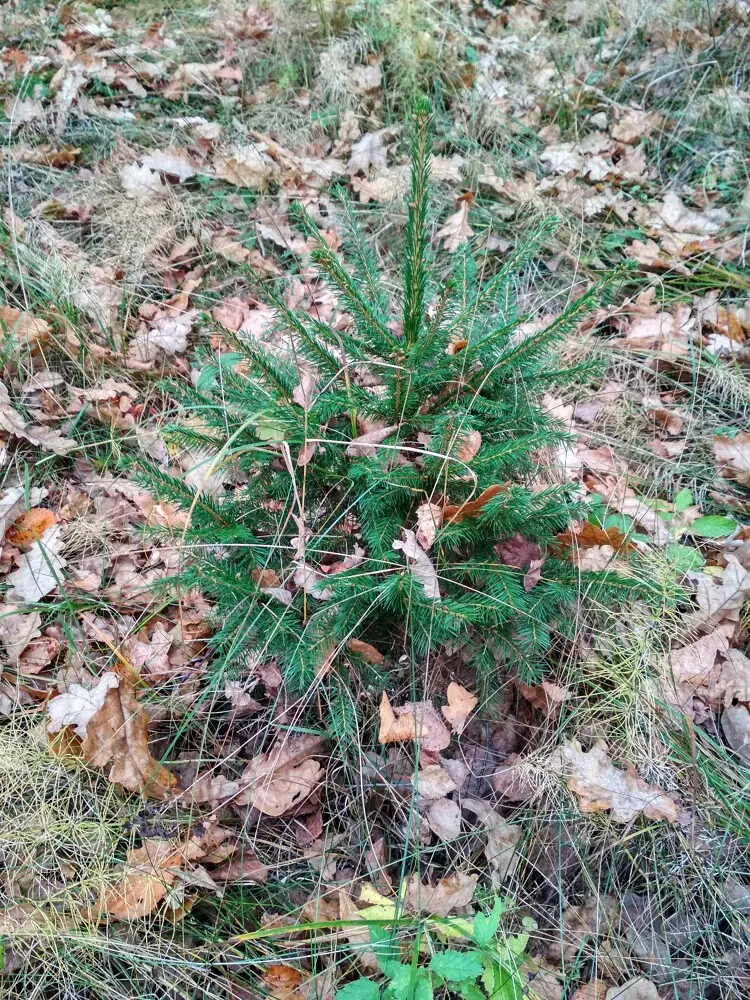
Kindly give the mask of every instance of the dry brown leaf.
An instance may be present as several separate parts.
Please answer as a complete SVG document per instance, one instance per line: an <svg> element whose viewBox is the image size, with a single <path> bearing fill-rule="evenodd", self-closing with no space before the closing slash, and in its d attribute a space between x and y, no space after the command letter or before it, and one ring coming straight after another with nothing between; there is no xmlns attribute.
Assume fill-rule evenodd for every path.
<svg viewBox="0 0 750 1000"><path fill-rule="evenodd" d="M8 662L15 667L19 666L19 659L30 644L41 637L41 614L37 611L24 611L23 606L5 601L0 607L0 640L5 648Z"/></svg>
<svg viewBox="0 0 750 1000"><path fill-rule="evenodd" d="M557 542L564 548L584 549L601 546L610 546L616 551L630 551L634 547L617 528L611 527L603 529L587 520L556 536Z"/></svg>
<svg viewBox="0 0 750 1000"><path fill-rule="evenodd" d="M648 136L664 122L664 117L656 112L646 111L638 109L631 109L625 113L611 130L612 138L627 143L632 143L641 138Z"/></svg>
<svg viewBox="0 0 750 1000"><path fill-rule="evenodd" d="M720 435L715 436L713 440L713 449L715 458L721 465L720 474L726 478L735 480L741 484L750 487L750 433L746 431L741 431L733 438Z"/></svg>
<svg viewBox="0 0 750 1000"><path fill-rule="evenodd" d="M531 686L517 680L516 685L519 693L535 707L549 717L555 718L559 714L561 705L569 698L570 694L567 688L547 681Z"/></svg>
<svg viewBox="0 0 750 1000"><path fill-rule="evenodd" d="M515 535L496 544L494 548L502 563L517 569L526 571L523 580L524 589L528 592L541 580L541 570L546 558L538 544L517 532Z"/></svg>
<svg viewBox="0 0 750 1000"><path fill-rule="evenodd" d="M171 840L148 839L140 848L130 850L121 881L102 891L98 903L92 910L98 916L108 915L117 919L134 920L148 915L165 896L176 878L184 859L180 846Z"/></svg>
<svg viewBox="0 0 750 1000"><path fill-rule="evenodd" d="M415 536L418 544L426 551L430 548L436 538L442 522L443 511L440 505L425 501L416 511L416 519L417 525Z"/></svg>
<svg viewBox="0 0 750 1000"><path fill-rule="evenodd" d="M7 582L11 588L8 598L13 602L36 602L51 593L62 580L62 572L68 562L60 555L63 545L62 524L56 523L44 531L40 538L32 542L27 551L17 556L18 568L7 576Z"/></svg>
<svg viewBox="0 0 750 1000"><path fill-rule="evenodd" d="M285 738L267 754L261 754L249 762L240 780L243 789L234 801L239 805L250 804L265 815L279 816L301 804L311 794L322 778L323 766L311 758L324 750L324 741L316 736L308 735L295 739Z"/></svg>
<svg viewBox="0 0 750 1000"><path fill-rule="evenodd" d="M168 194L169 188L159 173L146 166L136 162L122 166L119 172L121 185L127 196L140 203L156 200L163 198Z"/></svg>
<svg viewBox="0 0 750 1000"><path fill-rule="evenodd" d="M387 164L386 151L381 131L365 133L352 147L350 158L346 166L346 172L351 176L360 173L368 174L371 167L376 171L386 168Z"/></svg>
<svg viewBox="0 0 750 1000"><path fill-rule="evenodd" d="M266 146L262 143L252 143L234 150L230 155L217 155L215 162L215 175L233 185L262 191L266 189L271 178L279 173L279 167L266 151Z"/></svg>
<svg viewBox="0 0 750 1000"><path fill-rule="evenodd" d="M386 693L383 692L380 707L380 720L379 743L414 741L419 742L423 749L436 752L444 749L450 744L450 734L434 707L428 702L408 703L393 710Z"/></svg>
<svg viewBox="0 0 750 1000"><path fill-rule="evenodd" d="M5 116L10 122L10 128L14 131L22 126L39 118L44 114L44 109L41 101L30 98L23 99L17 96L7 96L4 105Z"/></svg>
<svg viewBox="0 0 750 1000"><path fill-rule="evenodd" d="M92 689L73 683L68 691L50 700L47 707L49 718L47 728L50 733L55 733L68 726L73 726L75 732L83 741L81 748L83 757L90 765L103 768L111 764L108 779L133 792L144 792L154 798L165 798L175 783L173 775L152 757L148 748L148 715L136 698L131 682L107 671Z"/></svg>
<svg viewBox="0 0 750 1000"><path fill-rule="evenodd" d="M346 449L346 454L350 457L371 457L375 455L377 451L377 445L381 443L388 437L398 430L398 425L392 425L387 427L377 428L351 440Z"/></svg>
<svg viewBox="0 0 750 1000"><path fill-rule="evenodd" d="M475 814L487 831L487 845L485 849L485 856L496 873L497 878L501 881L513 874L521 860L521 856L516 849L523 832L521 825L510 823L502 817L484 801L470 798L462 798L461 807Z"/></svg>
<svg viewBox="0 0 750 1000"><path fill-rule="evenodd" d="M441 842L451 842L461 835L461 808L457 802L443 798L432 801L425 810L424 817L429 827Z"/></svg>
<svg viewBox="0 0 750 1000"><path fill-rule="evenodd" d="M625 772L614 765L607 755L604 745L600 742L587 752L581 750L580 744L572 742L559 749L559 758L568 774L567 787L579 796L579 808L583 813L609 811L614 822L629 823L642 814L651 820L666 820L673 823L677 821L680 809L674 799L661 789L644 781L637 773L631 764L627 763Z"/></svg>
<svg viewBox="0 0 750 1000"><path fill-rule="evenodd" d="M655 984L651 981L642 977L638 977L628 981L622 985L614 986L607 990L604 1000L659 1000L659 992Z"/></svg>
<svg viewBox="0 0 750 1000"><path fill-rule="evenodd" d="M474 709L478 701L477 697L470 692L461 685L452 681L448 686L446 693L448 704L440 709L442 713L454 733L458 734L462 733L469 715Z"/></svg>
<svg viewBox="0 0 750 1000"><path fill-rule="evenodd" d="M148 715L137 699L132 684L128 679L120 677L118 684L107 691L102 706L89 720L82 746L83 758L92 766L103 768L111 764L107 779L133 792L143 792L152 798L165 799L176 782L174 776L150 754L148 742Z"/></svg>
<svg viewBox="0 0 750 1000"><path fill-rule="evenodd" d="M482 437L480 431L474 430L462 437L456 452L456 457L461 461L468 464L478 453L482 444Z"/></svg>
<svg viewBox="0 0 750 1000"><path fill-rule="evenodd" d="M404 900L407 909L414 914L427 913L435 916L446 917L456 910L467 906L472 900L479 876L461 872L457 872L452 875L439 880L434 887L421 883L418 875L413 875L407 885Z"/></svg>
<svg viewBox="0 0 750 1000"><path fill-rule="evenodd" d="M211 873L212 878L217 882L261 884L266 882L269 870L267 866L256 859L250 852L245 851L238 857L234 857L217 868L213 869Z"/></svg>
<svg viewBox="0 0 750 1000"><path fill-rule="evenodd" d="M745 764L750 765L750 713L746 705L740 704L734 706L730 705L726 707L722 713L721 720L722 731L729 746L735 751Z"/></svg>
<svg viewBox="0 0 750 1000"><path fill-rule="evenodd" d="M416 581L421 584L428 599L437 600L441 598L437 573L429 557L418 543L414 532L409 529L402 529L404 536L404 540L394 540L391 547L398 551L402 551L407 559L409 571Z"/></svg>
<svg viewBox="0 0 750 1000"><path fill-rule="evenodd" d="M744 568L735 555L726 554L726 564L720 580L706 573L694 573L691 577L696 587L696 600L700 610L686 615L686 623L692 625L707 625L725 621L738 621L743 606L750 593L750 572Z"/></svg>
<svg viewBox="0 0 750 1000"><path fill-rule="evenodd" d="M293 391L292 396L293 401L303 408L307 412L312 408L313 396L316 384L314 376L309 373L304 373L301 378L299 383Z"/></svg>
<svg viewBox="0 0 750 1000"><path fill-rule="evenodd" d="M348 648L353 652L361 656L369 662L376 665L381 664L385 661L384 655L371 644L359 639L350 639L347 644Z"/></svg>
<svg viewBox="0 0 750 1000"><path fill-rule="evenodd" d="M593 979L588 983L578 987L570 1000L605 1000L607 989L606 982L600 979Z"/></svg>
<svg viewBox="0 0 750 1000"><path fill-rule="evenodd" d="M151 170L174 177L181 183L195 176L197 166L187 151L182 147L167 146L163 150L155 149L140 157L140 161Z"/></svg>
<svg viewBox="0 0 750 1000"><path fill-rule="evenodd" d="M449 504L444 506L443 511L444 523L460 523L467 518L477 516L490 500L507 489L507 484L494 484L486 488L477 498L458 505Z"/></svg>
<svg viewBox="0 0 750 1000"><path fill-rule="evenodd" d="M421 800L432 800L442 798L454 791L458 786L449 773L439 765L435 764L422 768L413 775L411 780L414 787Z"/></svg>
<svg viewBox="0 0 750 1000"><path fill-rule="evenodd" d="M458 210L447 218L444 224L435 234L435 239L442 239L445 249L452 253L456 251L460 245L475 234L468 221L468 217L470 205L468 199L461 201Z"/></svg>
<svg viewBox="0 0 750 1000"><path fill-rule="evenodd" d="M46 320L36 317L29 313L4 304L0 309L0 329L5 335L13 337L19 344L28 345L36 345L48 339L51 333L51 326Z"/></svg>
<svg viewBox="0 0 750 1000"><path fill-rule="evenodd" d="M385 167L379 170L370 178L352 177L352 187L359 195L360 200L364 205L371 201L382 203L389 203L402 198L408 193L410 181L410 169L408 165L400 165L393 167Z"/></svg>

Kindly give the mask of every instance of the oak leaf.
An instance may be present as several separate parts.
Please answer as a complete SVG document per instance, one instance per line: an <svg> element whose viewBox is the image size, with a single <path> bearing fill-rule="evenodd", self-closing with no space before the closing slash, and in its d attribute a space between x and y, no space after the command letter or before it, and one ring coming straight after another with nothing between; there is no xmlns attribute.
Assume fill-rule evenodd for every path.
<svg viewBox="0 0 750 1000"><path fill-rule="evenodd" d="M383 692L380 707L380 720L379 743L403 742L412 740L420 743L423 749L431 751L439 751L446 748L450 742L450 734L434 707L428 702L407 703L393 710L386 693Z"/></svg>
<svg viewBox="0 0 750 1000"><path fill-rule="evenodd" d="M171 840L149 839L139 848L131 850L120 881L101 892L98 903L93 909L99 916L107 914L117 919L134 920L148 915L165 896L176 878L184 859L180 846Z"/></svg>
<svg viewBox="0 0 750 1000"><path fill-rule="evenodd" d="M482 444L482 434L477 430L471 431L462 438L456 451L456 457L461 461L468 464L478 453Z"/></svg>
<svg viewBox="0 0 750 1000"><path fill-rule="evenodd" d="M415 534L417 543L426 551L431 547L441 526L443 517L443 508L439 505L428 501L419 506L416 512L417 527Z"/></svg>
<svg viewBox="0 0 750 1000"><path fill-rule="evenodd" d="M61 574L67 563L60 554L63 544L61 533L62 525L55 523L44 531L40 538L32 542L28 550L21 555L18 561L18 568L8 575L7 581L11 588L11 600L31 602L37 602L52 592L61 581Z"/></svg>
<svg viewBox="0 0 750 1000"><path fill-rule="evenodd" d="M312 757L322 752L324 741L317 736L307 735L296 739L284 739L267 754L260 754L251 761L245 769L240 780L243 789L234 801L239 805L250 804L265 815L280 816L301 804L314 790L322 778L323 766Z"/></svg>
<svg viewBox="0 0 750 1000"><path fill-rule="evenodd" d="M141 792L153 798L165 799L176 782L173 775L151 755L148 743L148 714L136 697L132 682L120 676L118 684L110 687L99 710L89 720L82 746L83 757L91 766L103 768L109 766L108 779L132 792Z"/></svg>
<svg viewBox="0 0 750 1000"><path fill-rule="evenodd" d="M679 808L675 800L662 789L646 782L639 776L632 765L627 763L624 771L613 764L600 741L588 753L581 750L580 744L572 742L560 749L559 755L568 774L567 785L570 790L579 796L579 807L582 813L609 811L614 822L629 823L641 814L652 820L666 820L673 823L677 821Z"/></svg>
<svg viewBox="0 0 750 1000"><path fill-rule="evenodd" d="M421 883L418 875L413 875L407 885L404 900L407 909L414 914L427 913L435 916L446 917L455 910L466 906L472 901L479 876L458 871L450 876L440 879L434 887Z"/></svg>
<svg viewBox="0 0 750 1000"><path fill-rule="evenodd" d="M442 798L456 790L457 785L447 770L436 764L422 768L412 776L411 781L421 800L433 800Z"/></svg>
<svg viewBox="0 0 750 1000"><path fill-rule="evenodd" d="M520 862L521 856L516 849L523 832L521 825L510 823L502 817L484 801L465 797L461 803L462 808L474 813L487 831L487 844L485 850L485 855L500 881L512 875Z"/></svg>
<svg viewBox="0 0 750 1000"><path fill-rule="evenodd" d="M713 440L713 449L715 457L722 466L720 474L726 478L735 480L741 484L750 487L750 433L742 431L733 438L720 435L715 436Z"/></svg>
<svg viewBox="0 0 750 1000"><path fill-rule="evenodd" d="M478 698L457 682L451 682L448 686L446 693L448 704L441 708L441 713L450 725L453 732L457 734L462 733L469 716L476 706Z"/></svg>
<svg viewBox="0 0 750 1000"><path fill-rule="evenodd" d="M457 211L448 217L443 226L435 233L435 239L442 239L445 249L452 253L456 251L460 245L468 240L475 233L468 221L468 216L470 205L468 200L462 200Z"/></svg>

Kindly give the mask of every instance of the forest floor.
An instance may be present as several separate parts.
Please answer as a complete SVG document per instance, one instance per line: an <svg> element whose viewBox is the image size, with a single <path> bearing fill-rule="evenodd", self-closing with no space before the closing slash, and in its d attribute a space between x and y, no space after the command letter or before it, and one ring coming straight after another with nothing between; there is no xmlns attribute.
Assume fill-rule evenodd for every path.
<svg viewBox="0 0 750 1000"><path fill-rule="evenodd" d="M750 996L750 665L745 604L750 590L750 8L741 0L541 0L537 2L390 0L277 0L260 4L132 1L117 6L19 0L0 9L2 223L0 227L0 386L2 654L0 689L0 992L6 997L330 1000L347 983L371 982L349 1000L373 1000L388 981L370 948L389 921L414 967L446 934L439 921L500 909L502 946L521 952L520 979L469 986L437 963L428 988L474 1000L539 1000L712 1000ZM589 498L597 515L575 529L575 558L584 570L624 561L633 546L665 594L664 611L601 608L574 644L554 649L534 687L501 672L491 683L438 657L417 689L452 724L452 743L441 754L377 740L387 722L377 682L358 685L356 740L328 741L319 690L296 704L273 662L252 661L232 677L212 673L210 608L198 593L176 605L151 587L180 568L182 518L126 476L120 458L134 452L190 478L201 457L166 442L164 375L191 380L197 344L223 349L216 324L250 337L271 336L273 312L252 295L243 265L282 283L286 302L332 324L342 319L335 297L309 275L309 241L290 224L288 208L301 200L334 250L342 240L334 189L345 186L389 276L396 271L406 215L410 108L423 92L436 108L432 245L448 260L468 238L476 241L490 270L551 215L559 220L542 253L520 276L517 291L529 330L540 327L605 273L627 264L614 299L584 322L564 348L571 360L597 354L605 367L594 381L543 402L570 430L570 441L548 463ZM413 696L414 676L394 670L387 693L396 707ZM279 732L298 734L294 760L267 753ZM159 791L142 779L155 758L165 766ZM393 978L388 998L426 1000Z"/></svg>

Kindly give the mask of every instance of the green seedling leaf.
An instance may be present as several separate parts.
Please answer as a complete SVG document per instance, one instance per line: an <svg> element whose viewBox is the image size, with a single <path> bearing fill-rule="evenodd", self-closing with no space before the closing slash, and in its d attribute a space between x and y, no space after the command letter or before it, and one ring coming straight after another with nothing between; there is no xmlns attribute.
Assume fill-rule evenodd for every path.
<svg viewBox="0 0 750 1000"><path fill-rule="evenodd" d="M262 419L255 425L255 434L260 440L267 441L276 442L284 440L286 431L284 425L270 418L268 419Z"/></svg>
<svg viewBox="0 0 750 1000"><path fill-rule="evenodd" d="M674 567L677 572L682 573L686 573L700 569L705 564L705 560L697 549L677 543L668 543L665 548L665 555L667 559Z"/></svg>
<svg viewBox="0 0 750 1000"><path fill-rule="evenodd" d="M487 1000L484 994L473 982L465 982L458 984L457 991L464 1000Z"/></svg>
<svg viewBox="0 0 750 1000"><path fill-rule="evenodd" d="M475 951L460 952L449 950L434 954L428 966L431 971L441 976L446 980L452 982L459 982L469 979L475 979L483 970L480 954Z"/></svg>
<svg viewBox="0 0 750 1000"><path fill-rule="evenodd" d="M349 983L335 992L336 1000L379 1000L380 992L380 988L373 980L362 978Z"/></svg>
<svg viewBox="0 0 750 1000"><path fill-rule="evenodd" d="M724 537L732 533L737 528L737 522L731 518L719 515L706 515L699 518L690 525L687 529L689 533L697 537L712 538L719 538Z"/></svg>
<svg viewBox="0 0 750 1000"><path fill-rule="evenodd" d="M477 913L473 922L473 937L478 946L482 948L487 947L497 932L499 925L501 916L505 907L505 902L499 897L495 899L492 910L489 914Z"/></svg>
<svg viewBox="0 0 750 1000"><path fill-rule="evenodd" d="M674 496L674 510L678 514L689 508L693 503L693 497L691 491L687 489L682 489Z"/></svg>

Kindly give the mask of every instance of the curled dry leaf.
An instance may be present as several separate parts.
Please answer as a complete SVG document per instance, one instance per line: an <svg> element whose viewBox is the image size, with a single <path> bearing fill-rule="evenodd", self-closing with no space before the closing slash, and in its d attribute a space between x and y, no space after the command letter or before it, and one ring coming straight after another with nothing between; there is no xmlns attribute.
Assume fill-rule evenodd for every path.
<svg viewBox="0 0 750 1000"><path fill-rule="evenodd" d="M506 490L508 484L493 484L485 489L478 497L459 505L448 504L443 509L444 523L460 523L467 518L477 516L488 502L496 496Z"/></svg>
<svg viewBox="0 0 750 1000"><path fill-rule="evenodd" d="M6 602L0 606L0 640L5 648L7 660L12 666L17 667L24 650L36 639L41 638L41 614L37 611L26 610L20 605Z"/></svg>
<svg viewBox="0 0 750 1000"><path fill-rule="evenodd" d="M567 531L557 535L556 540L561 547L583 549L601 546L609 546L618 551L629 551L634 547L616 527L602 528L588 521L573 526Z"/></svg>
<svg viewBox="0 0 750 1000"><path fill-rule="evenodd" d="M266 151L266 146L262 143L253 143L235 150L229 155L217 155L215 162L215 175L233 185L258 190L265 190L271 177L279 173L279 167Z"/></svg>
<svg viewBox="0 0 750 1000"><path fill-rule="evenodd" d="M0 381L0 429L10 434L23 439L32 444L59 455L66 455L69 451L78 446L76 441L63 437L60 431L47 426L27 424L23 417L11 404L7 389L4 384Z"/></svg>
<svg viewBox="0 0 750 1000"><path fill-rule="evenodd" d="M55 733L68 726L73 726L75 734L82 738L81 751L83 757L91 766L102 768L109 766L108 779L132 792L142 792L154 798L164 799L176 782L174 776L150 754L148 742L148 715L137 699L131 681L112 672L105 672L94 688L86 689L77 684L72 684L70 690L50 700L48 704L48 732Z"/></svg>
<svg viewBox="0 0 750 1000"><path fill-rule="evenodd" d="M614 822L629 823L641 814L652 820L666 820L673 823L677 821L679 808L675 800L662 789L646 782L639 776L631 764L627 763L625 772L614 765L609 758L601 741L588 752L583 752L579 744L572 742L558 750L559 759L567 773L567 787L579 796L579 808L583 813L609 811Z"/></svg>
<svg viewBox="0 0 750 1000"><path fill-rule="evenodd" d="M348 648L356 654L361 656L370 663L377 665L381 664L386 660L382 653L369 643L359 639L350 639L347 644Z"/></svg>
<svg viewBox="0 0 750 1000"><path fill-rule="evenodd" d="M28 345L33 347L48 339L51 333L51 326L46 320L36 317L29 313L16 308L5 305L0 307L0 332L15 339L19 344Z"/></svg>
<svg viewBox="0 0 750 1000"><path fill-rule="evenodd" d="M722 713L721 720L722 731L728 744L742 760L745 764L750 765L750 712L745 704L728 705Z"/></svg>
<svg viewBox="0 0 750 1000"><path fill-rule="evenodd" d="M422 586L427 597L432 600L439 600L441 596L439 588L439 584L436 571L429 557L418 543L414 532L409 529L402 529L405 537L404 541L394 540L392 544L393 549L404 552L407 559L409 570L412 575Z"/></svg>
<svg viewBox="0 0 750 1000"><path fill-rule="evenodd" d="M535 707L549 717L554 718L558 716L562 704L570 697L570 693L566 687L545 681L537 685L528 685L517 680L516 685L519 693Z"/></svg>
<svg viewBox="0 0 750 1000"><path fill-rule="evenodd" d="M434 887L421 883L418 875L413 875L407 885L405 895L405 905L409 911L416 914L427 913L435 916L446 917L456 910L467 906L472 900L479 876L461 872L457 872L452 875L439 880Z"/></svg>
<svg viewBox="0 0 750 1000"><path fill-rule="evenodd" d="M381 443L388 437L398 430L398 424L372 430L355 438L347 445L346 454L350 457L371 457L375 455L377 451L377 446Z"/></svg>
<svg viewBox="0 0 750 1000"><path fill-rule="evenodd" d="M410 178L410 169L408 165L400 165L392 167L385 167L379 170L370 178L352 177L352 187L359 195L360 201L364 204L374 201L381 203L390 203L406 196L409 190Z"/></svg>
<svg viewBox="0 0 750 1000"><path fill-rule="evenodd" d="M381 132L367 132L352 146L350 158L346 166L346 173L351 176L360 173L368 174L371 166L376 171L387 167L386 151Z"/></svg>
<svg viewBox="0 0 750 1000"><path fill-rule="evenodd" d="M323 766L312 757L324 751L324 741L317 736L307 735L296 739L285 738L267 754L262 754L250 761L240 780L243 789L235 800L238 805L249 804L265 815L279 816L301 804L311 794L322 778Z"/></svg>
<svg viewBox="0 0 750 1000"><path fill-rule="evenodd" d="M478 698L457 682L451 682L448 686L446 694L449 703L441 708L441 712L455 734L462 733L469 716L476 706Z"/></svg>
<svg viewBox="0 0 750 1000"><path fill-rule="evenodd" d="M434 707L428 702L408 703L393 710L386 693L383 692L380 707L380 720L379 743L384 744L394 742L414 741L419 742L423 749L436 752L446 748L450 742L450 734Z"/></svg>
<svg viewBox="0 0 750 1000"><path fill-rule="evenodd" d="M424 502L416 511L417 526L415 535L417 543L426 551L430 548L436 538L442 522L443 515L442 506L429 502Z"/></svg>

